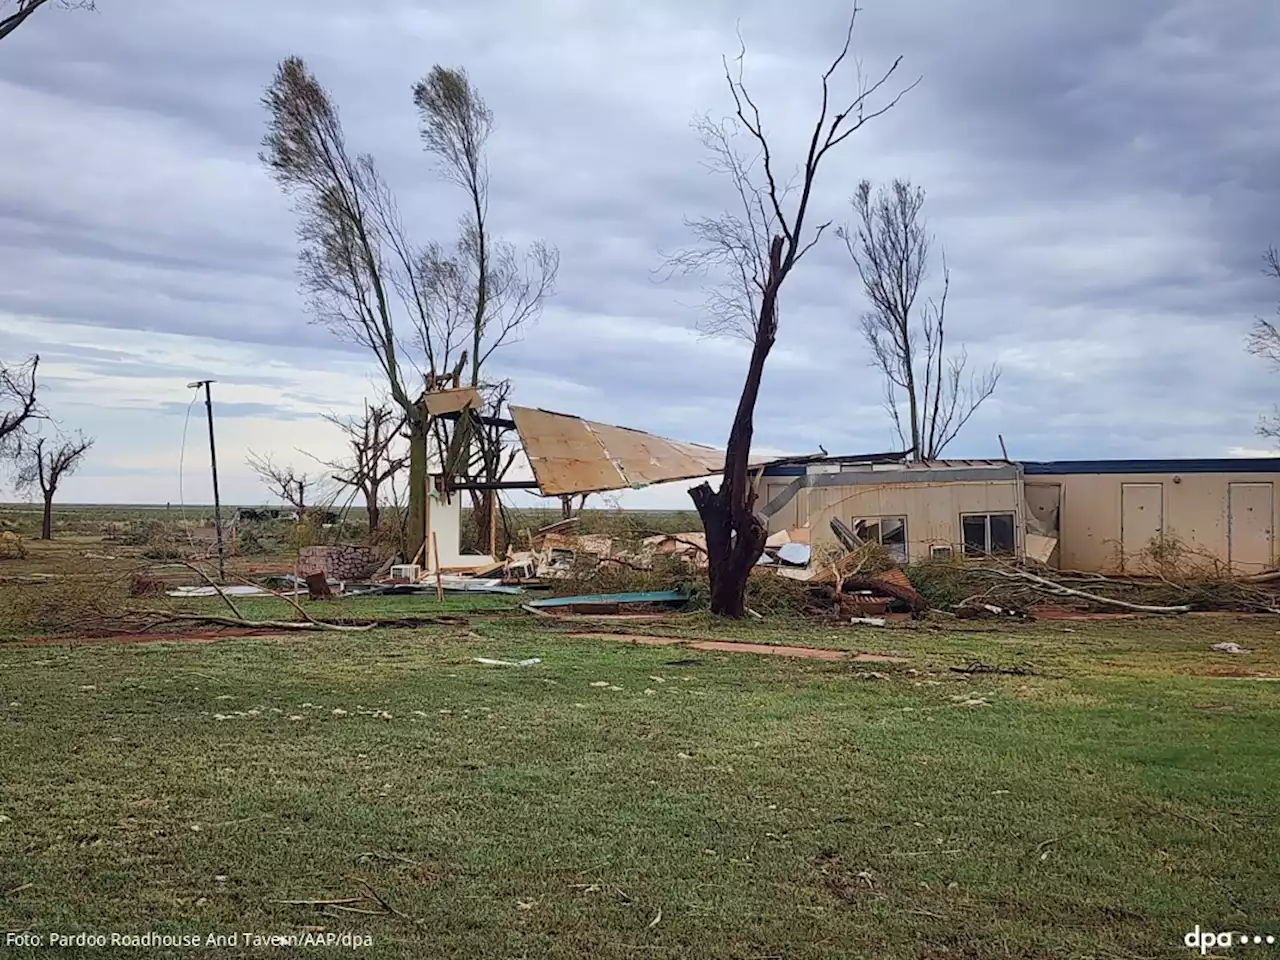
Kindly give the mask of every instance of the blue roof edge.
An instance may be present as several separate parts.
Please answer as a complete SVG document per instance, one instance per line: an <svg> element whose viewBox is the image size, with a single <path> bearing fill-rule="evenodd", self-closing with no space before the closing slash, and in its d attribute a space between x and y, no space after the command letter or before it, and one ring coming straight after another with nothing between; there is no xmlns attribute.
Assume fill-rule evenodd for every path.
<svg viewBox="0 0 1280 960"><path fill-rule="evenodd" d="M1021 461L1024 475L1117 474L1240 473L1280 473L1280 457L1242 458L1096 460Z"/></svg>

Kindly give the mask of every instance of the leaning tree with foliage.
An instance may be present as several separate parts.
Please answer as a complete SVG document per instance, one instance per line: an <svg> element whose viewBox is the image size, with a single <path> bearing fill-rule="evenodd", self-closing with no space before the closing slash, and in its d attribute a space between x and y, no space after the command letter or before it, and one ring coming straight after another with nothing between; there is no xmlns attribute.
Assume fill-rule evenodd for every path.
<svg viewBox="0 0 1280 960"><path fill-rule="evenodd" d="M494 236L489 224L489 176L486 149L494 124L492 113L462 68L448 69L437 65L413 88L420 119L420 135L426 152L435 158L440 174L464 193L465 209L459 220L459 234L450 251L436 250L441 256L436 265L438 276L447 282L437 292L463 315L469 336L470 385L485 393L485 411L463 410L459 420L448 474L459 473L492 483L501 479L513 462L516 450L503 448L501 429L484 425L480 415L487 411L493 419L500 414L510 388L509 382L484 382L481 375L492 352L518 338L522 329L540 313L544 300L553 292L559 264L558 251L538 240L524 253ZM490 528L495 497L494 491L472 491L473 510L480 532Z"/></svg>
<svg viewBox="0 0 1280 960"><path fill-rule="evenodd" d="M863 179L851 201L857 221L839 231L859 274L870 309L861 317L861 330L872 352L872 361L883 377L886 407L900 443L910 445L913 459L936 460L981 404L995 392L1001 372L995 363L980 376L967 375L967 350L949 351L945 339L946 309L951 277L943 254L941 291L938 297L920 299L921 286L928 275L932 240L921 212L926 192L907 180L895 179L889 189L882 187L873 194L870 182ZM904 430L902 405L906 405Z"/></svg>
<svg viewBox="0 0 1280 960"><path fill-rule="evenodd" d="M706 531L712 613L735 618L744 617L747 578L763 552L767 532L764 520L754 510L756 494L748 469L754 412L765 364L777 334L779 301L783 285L803 257L817 244L832 221L811 223L811 205L818 172L826 157L866 123L891 109L914 83L877 106L871 102L897 71L901 57L873 83L859 82L856 90L833 107L831 80L848 58L857 12L851 15L842 47L821 77L821 101L798 171L792 178L781 168L777 147L766 131L758 105L743 82L743 50L734 71L725 60L725 77L736 109L732 118L721 124L703 120L699 125L712 157L710 167L728 178L736 194L734 210L690 223L698 244L673 255L668 262L673 269L689 272L721 271L723 283L712 290L708 303L712 331L743 334L752 344L750 361L726 447L723 477L717 490L704 482L689 491ZM754 155L743 154L737 144L744 136Z"/></svg>
<svg viewBox="0 0 1280 960"><path fill-rule="evenodd" d="M78 433L74 438L62 437L54 439L41 435L30 438L24 445L19 456L19 465L15 485L19 491L38 491L43 501L41 540L52 540L52 513L53 501L62 480L78 468L87 452L93 446L94 440Z"/></svg>
<svg viewBox="0 0 1280 960"><path fill-rule="evenodd" d="M484 152L493 117L462 71L435 67L413 91L422 118L424 144L446 174L465 189L471 201L456 242L416 244L409 239L392 192L371 156L350 150L333 100L299 57L283 60L263 99L269 118L262 159L294 203L301 247L300 274L312 319L368 349L376 359L392 400L404 415L410 450L407 551L414 552L422 545L425 523L427 462L432 456L446 473L494 480L511 460L489 425L469 415L458 428L430 415L419 401L422 391L470 384L486 395L491 413L505 400L505 387L485 381L484 365L496 349L517 339L520 328L535 318L554 285L559 258L553 249L539 243L522 255L491 236L487 227L488 175Z"/></svg>

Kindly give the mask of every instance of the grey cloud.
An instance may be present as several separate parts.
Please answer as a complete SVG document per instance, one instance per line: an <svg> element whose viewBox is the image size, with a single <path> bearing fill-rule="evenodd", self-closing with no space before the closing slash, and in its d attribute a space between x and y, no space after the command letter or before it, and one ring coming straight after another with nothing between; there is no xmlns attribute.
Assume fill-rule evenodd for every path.
<svg viewBox="0 0 1280 960"><path fill-rule="evenodd" d="M303 54L338 98L352 144L375 153L418 239L449 239L461 199L436 178L418 143L408 86L435 61L466 65L498 115L491 162L495 227L514 242L544 237L562 249L561 291L523 341L495 356L495 371L514 377L519 402L553 406L690 440L722 444L746 363L739 344L680 338L700 321L700 280L654 281L662 254L689 241L683 218L724 209L732 195L703 169L691 117L728 109L719 55L736 53L736 20L748 46L746 69L788 170L811 123L818 74L839 36L848 4L831 0L779 19L775 3L651 4L642 8L527 6L492 2L433 8L392 0L366 5L238 2L103 6L98 15L52 14L6 41L0 83L25 110L41 104L63 123L23 113L11 120L20 152L1 159L0 216L6 280L0 313L45 320L52 345L60 322L100 326L106 351L113 329L165 331L252 345L265 360L313 364L318 385L294 402L327 403L323 371L362 355L306 321L292 269L296 250L287 206L255 161L264 119L257 100L280 56ZM1268 408L1277 382L1241 349L1248 324L1280 295L1259 273L1259 253L1274 237L1277 79L1272 68L1280 11L1260 0L1137 2L1084 9L1001 0L985 3L868 3L853 44L869 75L903 53L902 80L925 79L894 111L868 125L830 158L815 198L819 217L843 220L857 179L911 175L931 193L926 210L952 270L949 329L978 367L1003 358L1006 373L997 399L976 416L952 452L991 455L999 431L1019 456L1198 455L1250 443L1255 412ZM783 295L781 335L762 390L756 439L779 449L872 449L893 445L878 383L855 332L862 299L842 245L830 236L800 267ZM144 356L78 357L104 376L168 376L172 370ZM260 369L218 371L218 376L271 386Z"/></svg>
<svg viewBox="0 0 1280 960"><path fill-rule="evenodd" d="M215 405L216 417L259 417L273 420L284 421L311 419L316 415L312 412L293 409L286 404L270 404L250 402L231 402L220 399ZM188 403L164 402L156 405L156 413L171 415L186 415Z"/></svg>

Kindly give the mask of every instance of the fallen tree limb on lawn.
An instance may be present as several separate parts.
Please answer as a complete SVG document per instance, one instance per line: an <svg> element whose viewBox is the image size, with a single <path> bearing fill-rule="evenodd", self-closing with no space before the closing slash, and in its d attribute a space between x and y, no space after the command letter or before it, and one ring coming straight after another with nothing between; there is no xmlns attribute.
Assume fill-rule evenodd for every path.
<svg viewBox="0 0 1280 960"><path fill-rule="evenodd" d="M256 629L310 631L364 632L385 625L375 622L354 625L337 624L311 620L302 621L252 620L242 617L235 617L213 614L165 611L148 608L129 610L128 613L151 616L170 623L188 621ZM395 626L394 622L386 626Z"/></svg>
<svg viewBox="0 0 1280 960"><path fill-rule="evenodd" d="M305 622L289 621L256 621L245 618L222 588L204 571L194 564L184 561L183 564L203 578L223 600L232 611L234 617L219 617L215 615L182 613L175 615L174 619L189 619L250 628L297 630L321 630L345 632L358 632L373 629L377 624L344 625L318 621L311 617L294 601L290 601L302 616L306 618ZM285 599L282 595L267 591L275 596ZM149 610L144 612L155 614L160 611Z"/></svg>
<svg viewBox="0 0 1280 960"><path fill-rule="evenodd" d="M1024 570L1008 568L991 568L991 572L1007 579L1016 579L1035 584L1043 591L1052 595L1075 597L1136 612L1159 614L1189 613L1192 609L1190 605L1160 606L1135 603L1088 592L1064 585Z"/></svg>

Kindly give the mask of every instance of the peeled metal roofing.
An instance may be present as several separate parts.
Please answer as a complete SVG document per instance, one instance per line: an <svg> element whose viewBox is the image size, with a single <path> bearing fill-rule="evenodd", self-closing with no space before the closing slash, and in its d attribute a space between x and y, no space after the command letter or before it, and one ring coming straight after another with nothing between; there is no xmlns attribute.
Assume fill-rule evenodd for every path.
<svg viewBox="0 0 1280 960"><path fill-rule="evenodd" d="M454 389L428 392L423 394L422 400L429 413L434 416L449 413L454 413L468 407L480 408L482 404L481 398L476 388L468 386Z"/></svg>
<svg viewBox="0 0 1280 960"><path fill-rule="evenodd" d="M713 447L670 440L638 430L586 420L577 416L530 408L510 406L511 417L542 494L550 496L644 487L651 484L721 474L724 462L724 452Z"/></svg>

